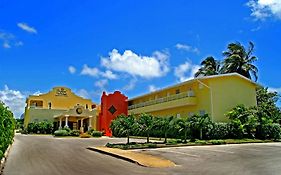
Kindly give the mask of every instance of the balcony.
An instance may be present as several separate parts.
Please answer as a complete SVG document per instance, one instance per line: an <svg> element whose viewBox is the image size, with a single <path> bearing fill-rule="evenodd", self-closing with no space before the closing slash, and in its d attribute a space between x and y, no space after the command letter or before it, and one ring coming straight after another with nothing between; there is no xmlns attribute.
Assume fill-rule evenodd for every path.
<svg viewBox="0 0 281 175"><path fill-rule="evenodd" d="M186 92L182 93L169 96L162 98L157 99L144 102L129 106L128 108L130 113L138 114L140 113L157 111L167 109L184 106L189 106L198 104L197 103L197 99L194 95L194 93Z"/></svg>

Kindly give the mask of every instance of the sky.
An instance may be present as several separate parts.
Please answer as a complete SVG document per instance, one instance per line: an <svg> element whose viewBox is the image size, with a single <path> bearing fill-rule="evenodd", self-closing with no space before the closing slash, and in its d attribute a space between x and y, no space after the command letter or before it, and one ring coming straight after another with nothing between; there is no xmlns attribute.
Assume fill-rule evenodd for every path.
<svg viewBox="0 0 281 175"><path fill-rule="evenodd" d="M254 54L259 60L254 64L259 68L258 83L274 91L281 93L281 38L281 0L238 0L232 1L160 0L147 1L141 0L85 0L81 1L73 0L0 0L0 100L10 107L17 118L24 112L25 100L29 95L49 92L55 86L65 86L70 88L77 94L99 103L102 91L111 92L118 90L130 98L190 79L198 69L202 60L208 56L213 56L220 61L224 58L222 54L227 48L227 44L238 41L247 47L250 40L255 44Z"/></svg>

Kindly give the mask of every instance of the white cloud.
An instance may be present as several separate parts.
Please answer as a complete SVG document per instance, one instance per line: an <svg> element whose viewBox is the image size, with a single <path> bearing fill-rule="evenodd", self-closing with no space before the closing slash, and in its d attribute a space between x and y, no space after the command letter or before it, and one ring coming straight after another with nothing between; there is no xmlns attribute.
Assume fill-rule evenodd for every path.
<svg viewBox="0 0 281 175"><path fill-rule="evenodd" d="M280 94L281 94L281 86L280 88L276 88L270 87L269 86L268 91L272 92L276 92Z"/></svg>
<svg viewBox="0 0 281 175"><path fill-rule="evenodd" d="M122 72L127 73L133 76L137 76L145 78L150 78L161 77L165 75L169 71L169 67L168 63L169 55L167 52L162 52L158 51L154 52L152 56L144 56L138 55L132 51L131 50L127 50L122 54L119 53L118 50L114 49L109 53L109 57L102 57L101 60L101 64L108 69L113 70L118 72Z"/></svg>
<svg viewBox="0 0 281 175"><path fill-rule="evenodd" d="M77 94L77 95L87 99L90 99L91 97L90 93L86 90L84 89L80 89L76 91L75 90L75 94Z"/></svg>
<svg viewBox="0 0 281 175"><path fill-rule="evenodd" d="M103 79L95 82L95 86L100 88L100 89L104 90L106 85L108 84L108 80L107 79Z"/></svg>
<svg viewBox="0 0 281 175"><path fill-rule="evenodd" d="M10 44L8 42L4 42L3 45L3 47L7 49L11 48Z"/></svg>
<svg viewBox="0 0 281 175"><path fill-rule="evenodd" d="M40 91L36 91L36 92L32 94L38 96L42 94Z"/></svg>
<svg viewBox="0 0 281 175"><path fill-rule="evenodd" d="M149 92L153 92L159 89L160 88L158 88L153 85L150 85L148 86Z"/></svg>
<svg viewBox="0 0 281 175"><path fill-rule="evenodd" d="M275 17L279 19L281 19L281 1L279 0L250 0L246 5L250 7L252 12L251 15L251 16L255 18L255 20L264 20L267 18L271 17Z"/></svg>
<svg viewBox="0 0 281 175"><path fill-rule="evenodd" d="M76 68L74 66L70 66L69 65L68 70L71 74L74 74L76 72Z"/></svg>
<svg viewBox="0 0 281 175"><path fill-rule="evenodd" d="M179 80L181 82L189 80L193 78L195 73L197 72L200 67L199 65L193 65L191 62L187 61L185 63L181 64L175 68L174 73L174 74Z"/></svg>
<svg viewBox="0 0 281 175"><path fill-rule="evenodd" d="M116 79L119 77L111 71L109 70L104 71L106 72L100 72L100 75L104 77L105 78L112 79Z"/></svg>
<svg viewBox="0 0 281 175"><path fill-rule="evenodd" d="M85 64L83 67L82 71L81 72L82 75L86 75L94 77L98 77L101 76L108 79L116 79L119 77L111 71L109 70L104 71L106 72L101 71L97 68L94 67L92 68Z"/></svg>
<svg viewBox="0 0 281 175"><path fill-rule="evenodd" d="M86 75L96 77L98 77L99 73L99 69L95 68L91 68L87 66L89 65L85 64L83 67L82 71L81 72L82 75Z"/></svg>
<svg viewBox="0 0 281 175"><path fill-rule="evenodd" d="M9 89L10 88L6 85L5 84L4 89L0 90L0 101L4 102L6 106L8 106L12 112L13 112L15 117L19 118L24 111L25 105L25 101L26 97L20 91Z"/></svg>
<svg viewBox="0 0 281 175"><path fill-rule="evenodd" d="M192 52L196 54L200 54L200 52L198 48L190 46L191 45L181 44L179 43L175 45L176 48L180 50L184 50L188 52Z"/></svg>
<svg viewBox="0 0 281 175"><path fill-rule="evenodd" d="M6 49L8 49L12 47L13 46L22 46L23 44L23 42L19 41L18 42L16 38L13 34L6 32L0 30L0 40L2 43L2 47Z"/></svg>
<svg viewBox="0 0 281 175"><path fill-rule="evenodd" d="M134 89L135 85L136 85L137 81L136 79L131 79L133 80L130 80L128 84L125 85L122 89L125 91L129 91L133 89Z"/></svg>
<svg viewBox="0 0 281 175"><path fill-rule="evenodd" d="M261 28L261 26L257 26L259 27L253 28L252 27L251 32L256 32L260 30Z"/></svg>
<svg viewBox="0 0 281 175"><path fill-rule="evenodd" d="M37 34L37 30L33 27L30 26L26 23L17 23L17 26L23 30L27 32Z"/></svg>

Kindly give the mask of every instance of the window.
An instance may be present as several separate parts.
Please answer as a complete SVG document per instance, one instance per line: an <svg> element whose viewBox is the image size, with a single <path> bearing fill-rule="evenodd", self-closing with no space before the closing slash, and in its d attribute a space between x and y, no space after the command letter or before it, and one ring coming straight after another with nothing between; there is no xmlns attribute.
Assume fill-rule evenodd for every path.
<svg viewBox="0 0 281 175"><path fill-rule="evenodd" d="M48 108L51 109L52 105L50 101L48 104Z"/></svg>
<svg viewBox="0 0 281 175"><path fill-rule="evenodd" d="M86 104L86 109L88 109L88 104Z"/></svg>
<svg viewBox="0 0 281 175"><path fill-rule="evenodd" d="M180 89L177 89L176 92L176 94L179 94L180 93Z"/></svg>

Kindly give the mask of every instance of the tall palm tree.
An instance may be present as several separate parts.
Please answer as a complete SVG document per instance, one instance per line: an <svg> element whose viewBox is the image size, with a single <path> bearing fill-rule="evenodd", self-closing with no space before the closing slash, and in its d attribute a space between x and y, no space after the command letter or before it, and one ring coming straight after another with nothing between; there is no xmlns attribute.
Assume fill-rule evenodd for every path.
<svg viewBox="0 0 281 175"><path fill-rule="evenodd" d="M252 79L252 75L254 78L256 82L258 78L258 76L257 75L258 71L257 67L253 64L257 59L257 57L252 55L254 50L254 44L251 42L249 42L249 45L248 49L244 49L246 48L238 42L236 43L230 43L227 48L228 50L222 53L225 57L221 71L223 72L221 73L231 73L236 72L250 79Z"/></svg>
<svg viewBox="0 0 281 175"><path fill-rule="evenodd" d="M194 76L196 77L203 76L215 75L219 74L220 66L220 65L219 61L215 60L214 57L210 56L208 57L204 60L201 63L201 68L196 72Z"/></svg>

